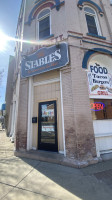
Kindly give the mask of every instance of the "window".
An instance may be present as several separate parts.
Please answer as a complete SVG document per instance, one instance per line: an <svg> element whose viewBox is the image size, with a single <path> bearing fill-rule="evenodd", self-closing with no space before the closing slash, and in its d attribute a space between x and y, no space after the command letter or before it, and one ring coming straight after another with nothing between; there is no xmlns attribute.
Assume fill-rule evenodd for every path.
<svg viewBox="0 0 112 200"><path fill-rule="evenodd" d="M108 119L112 119L112 99L90 99L90 104L92 115L92 119L95 120L101 120Z"/></svg>
<svg viewBox="0 0 112 200"><path fill-rule="evenodd" d="M43 39L49 36L50 36L50 10L48 9L43 10L39 15L38 18L38 25L39 33L38 31L39 36L39 40Z"/></svg>
<svg viewBox="0 0 112 200"><path fill-rule="evenodd" d="M101 35L100 29L97 17L95 12L92 8L88 7L84 7L84 10L87 23L88 29L88 31L90 34Z"/></svg>

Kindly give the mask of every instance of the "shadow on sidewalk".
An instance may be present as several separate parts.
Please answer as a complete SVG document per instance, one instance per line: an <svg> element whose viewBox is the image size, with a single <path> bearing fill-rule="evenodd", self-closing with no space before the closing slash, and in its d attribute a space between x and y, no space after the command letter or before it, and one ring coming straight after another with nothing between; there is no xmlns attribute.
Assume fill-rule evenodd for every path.
<svg viewBox="0 0 112 200"><path fill-rule="evenodd" d="M52 191L54 185L53 183L57 184L57 185L74 195L74 200L97 200L101 199L104 200L107 198L111 199L110 194L112 195L112 191L110 187L109 189L108 183L107 185L95 176L95 174L101 171L103 171L107 169L112 169L112 161L107 161L106 167L104 162L91 166L81 169L75 169L70 167L62 166L57 164L53 164L45 162L40 162L36 166L32 165L32 161L30 159L22 158L23 161L35 168L34 169L35 173L32 172L32 176L31 176L26 180L30 182L29 186L30 185L33 184L37 178L37 184L39 183L38 180L39 176L38 178L39 173L43 175L45 178L45 183L44 180L42 185L43 189L43 193L45 194L49 193L46 191ZM37 190L37 185L33 186L33 191L36 192ZM49 181L47 183L46 178L52 181L52 185ZM27 186L27 182L26 187L28 190ZM59 199L58 196L57 199ZM72 200L70 199L69 199L67 200ZM112 175L111 178L112 180Z"/></svg>

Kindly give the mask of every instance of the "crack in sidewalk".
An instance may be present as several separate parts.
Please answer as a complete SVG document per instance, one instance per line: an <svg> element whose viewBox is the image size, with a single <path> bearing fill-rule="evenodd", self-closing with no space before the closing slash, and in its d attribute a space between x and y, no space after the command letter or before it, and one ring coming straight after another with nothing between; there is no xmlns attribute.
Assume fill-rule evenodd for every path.
<svg viewBox="0 0 112 200"><path fill-rule="evenodd" d="M18 186L33 170L38 166L39 166L41 162L40 162L34 166L20 181L15 185L13 185L1 182L0 183L1 184L11 187L13 188L8 192L7 191L7 195L6 193L3 197L2 196L0 200L3 200L8 194L12 192L15 188L18 189L28 192L32 192L31 193L43 196L58 200L63 200L55 197L54 197L43 194L39 192L35 192L31 190L19 187Z"/></svg>
<svg viewBox="0 0 112 200"><path fill-rule="evenodd" d="M10 191L1 198L1 200L3 199L11 192L16 188L20 188L18 187L17 186L29 175L35 168L36 167L40 164L40 162L33 167L32 168L19 182L15 185L6 184L1 182L0 183L5 185L13 187Z"/></svg>
<svg viewBox="0 0 112 200"><path fill-rule="evenodd" d="M5 196L0 199L1 200L5 198L9 193L13 191L14 188L15 190L15 188L18 189L22 190L23 191L29 192L34 194L43 196L51 198L57 200L63 200L55 197L49 196L39 192L35 192L31 190L19 187L8 184L0 182L0 184L3 184L8 186L13 187L13 189L11 189Z"/></svg>

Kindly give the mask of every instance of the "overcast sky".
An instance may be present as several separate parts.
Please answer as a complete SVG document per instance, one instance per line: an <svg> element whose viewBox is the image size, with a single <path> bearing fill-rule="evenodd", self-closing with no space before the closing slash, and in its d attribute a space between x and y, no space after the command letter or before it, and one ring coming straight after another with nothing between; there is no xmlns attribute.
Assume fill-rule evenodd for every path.
<svg viewBox="0 0 112 200"><path fill-rule="evenodd" d="M21 1L22 0L1 0L0 7L0 30L1 30L6 34L9 36L14 37L15 37L16 33L16 29L18 17L20 9ZM0 107L1 109L1 104L5 102L5 93L7 77L8 64L9 60L9 55L14 55L14 49L15 45L14 42L8 42L7 46L5 51L0 51L0 72L3 68L4 72L3 76L2 85L0 82Z"/></svg>

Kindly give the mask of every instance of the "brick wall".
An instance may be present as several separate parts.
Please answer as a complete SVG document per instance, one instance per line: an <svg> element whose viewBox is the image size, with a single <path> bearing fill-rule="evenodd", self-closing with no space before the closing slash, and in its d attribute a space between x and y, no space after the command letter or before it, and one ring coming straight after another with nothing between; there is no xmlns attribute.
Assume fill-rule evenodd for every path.
<svg viewBox="0 0 112 200"><path fill-rule="evenodd" d="M17 125L16 140L16 150L26 150L27 144L27 126L28 110L28 80L21 80L20 85L19 103L18 116Z"/></svg>
<svg viewBox="0 0 112 200"><path fill-rule="evenodd" d="M62 72L63 90L63 96L64 112L65 130L65 134L66 152L68 157L80 159L84 159L91 158L96 156L96 151L94 133L93 128L93 124L91 115L89 98L87 80L86 73L82 68L82 60L84 55L83 51L74 47L70 47L71 64L70 68L67 73L66 69Z"/></svg>

